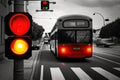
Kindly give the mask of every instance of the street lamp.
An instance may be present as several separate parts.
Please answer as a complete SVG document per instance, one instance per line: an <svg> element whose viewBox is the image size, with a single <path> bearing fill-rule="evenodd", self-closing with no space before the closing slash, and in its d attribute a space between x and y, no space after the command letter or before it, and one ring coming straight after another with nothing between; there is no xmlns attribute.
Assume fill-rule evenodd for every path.
<svg viewBox="0 0 120 80"><path fill-rule="evenodd" d="M105 21L109 21L109 19L105 19L103 15L101 13L97 12L96 12L94 13L93 14L93 15L97 14L101 16L103 20L103 26L105 26Z"/></svg>

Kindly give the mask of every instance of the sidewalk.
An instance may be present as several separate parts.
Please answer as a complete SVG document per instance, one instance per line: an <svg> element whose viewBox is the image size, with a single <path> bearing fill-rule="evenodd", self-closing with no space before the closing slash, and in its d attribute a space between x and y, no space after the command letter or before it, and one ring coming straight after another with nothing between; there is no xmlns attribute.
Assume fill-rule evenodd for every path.
<svg viewBox="0 0 120 80"><path fill-rule="evenodd" d="M0 80L13 80L13 60L9 60L6 58L1 61L0 62ZM40 50L34 50L36 51L32 51L32 57L29 59L28 60L24 60L24 79L26 80L30 80L31 76L33 73L32 74L33 70L34 66L35 68L35 63Z"/></svg>
<svg viewBox="0 0 120 80"><path fill-rule="evenodd" d="M3 59L4 60L0 61L0 80L13 80L13 60Z"/></svg>
<svg viewBox="0 0 120 80"><path fill-rule="evenodd" d="M32 52L32 57L28 60L24 60L24 79L26 80L30 80L33 74L34 69L36 64L37 58L40 51L40 50L35 51L37 50L33 51Z"/></svg>

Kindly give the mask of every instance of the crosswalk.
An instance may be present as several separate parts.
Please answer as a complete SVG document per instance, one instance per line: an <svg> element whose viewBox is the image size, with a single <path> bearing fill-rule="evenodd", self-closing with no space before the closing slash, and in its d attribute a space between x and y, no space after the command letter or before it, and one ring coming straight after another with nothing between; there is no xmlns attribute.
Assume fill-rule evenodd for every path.
<svg viewBox="0 0 120 80"><path fill-rule="evenodd" d="M90 69L94 71L95 72L96 72L100 75L109 80L120 80L120 77L119 77L112 73L108 71L103 68L99 67L90 67ZM77 67L70 67L69 69L77 76L79 80L95 80L90 76L83 70L81 69L83 68ZM50 67L49 69L50 71L51 79L48 80L66 80L65 77L62 72L63 72L61 68L59 67ZM41 74L40 76L40 80L45 80L42 78L46 75L43 75L43 71L44 72L46 71L42 68L45 66L41 65L42 69L41 68L42 76ZM119 72L120 70L120 68L118 67L114 67L113 70L115 70Z"/></svg>
<svg viewBox="0 0 120 80"><path fill-rule="evenodd" d="M65 80L65 79L60 69L61 68L56 67L58 68L50 68L52 79L53 80Z"/></svg>
<svg viewBox="0 0 120 80"><path fill-rule="evenodd" d="M91 80L93 79L89 77L81 68L78 68L74 67L76 68L71 68L73 72L77 75L80 80Z"/></svg>

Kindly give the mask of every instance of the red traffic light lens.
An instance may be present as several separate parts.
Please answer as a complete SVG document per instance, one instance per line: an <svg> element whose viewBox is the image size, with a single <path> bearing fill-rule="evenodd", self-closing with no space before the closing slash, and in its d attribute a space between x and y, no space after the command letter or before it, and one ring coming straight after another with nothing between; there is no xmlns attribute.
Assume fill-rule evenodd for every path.
<svg viewBox="0 0 120 80"><path fill-rule="evenodd" d="M28 43L23 39L19 38L14 40L13 40L10 47L11 47L12 52L17 55L24 55L28 50L29 46Z"/></svg>
<svg viewBox="0 0 120 80"><path fill-rule="evenodd" d="M23 14L16 14L14 15L10 18L10 22L9 23L11 31L15 34L19 36L26 34L29 30L30 28L30 21L28 17L29 16L27 16Z"/></svg>
<svg viewBox="0 0 120 80"><path fill-rule="evenodd" d="M49 3L46 1L41 2L44 4L42 5L47 5Z"/></svg>

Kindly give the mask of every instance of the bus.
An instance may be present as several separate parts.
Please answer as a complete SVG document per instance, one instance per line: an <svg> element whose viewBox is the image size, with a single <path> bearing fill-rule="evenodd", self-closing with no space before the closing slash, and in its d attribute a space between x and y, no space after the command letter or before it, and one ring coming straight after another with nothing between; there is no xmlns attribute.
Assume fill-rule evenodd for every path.
<svg viewBox="0 0 120 80"><path fill-rule="evenodd" d="M84 15L65 15L67 16L63 16L57 19L57 21L54 26L50 33L49 32L50 38L50 49L53 54L57 57L55 58L85 58L92 57L92 41L93 43L92 38L92 18L89 17Z"/></svg>

